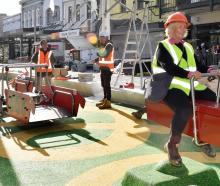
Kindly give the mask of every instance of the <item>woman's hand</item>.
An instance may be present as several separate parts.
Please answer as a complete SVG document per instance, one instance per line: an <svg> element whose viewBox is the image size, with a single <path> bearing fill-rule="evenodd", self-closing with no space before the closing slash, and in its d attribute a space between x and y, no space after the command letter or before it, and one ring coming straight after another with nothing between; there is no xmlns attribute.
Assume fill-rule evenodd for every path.
<svg viewBox="0 0 220 186"><path fill-rule="evenodd" d="M202 75L202 73L198 71L194 71L196 72L189 72L187 76L190 80L193 76L195 79L200 79Z"/></svg>

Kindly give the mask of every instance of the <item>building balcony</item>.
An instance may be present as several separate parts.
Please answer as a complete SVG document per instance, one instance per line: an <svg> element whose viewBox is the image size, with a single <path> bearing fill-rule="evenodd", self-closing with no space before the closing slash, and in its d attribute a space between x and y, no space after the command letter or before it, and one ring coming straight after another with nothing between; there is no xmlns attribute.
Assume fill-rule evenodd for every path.
<svg viewBox="0 0 220 186"><path fill-rule="evenodd" d="M220 1L218 0L178 0L176 1L178 9L180 10L189 9L201 7L210 7L210 9L214 7L216 5L220 5Z"/></svg>
<svg viewBox="0 0 220 186"><path fill-rule="evenodd" d="M195 9L200 8L200 9L205 8L211 10L213 10L215 6L220 6L220 1L218 0L160 0L160 7L162 15L164 13L165 13L173 11L182 11L191 9Z"/></svg>

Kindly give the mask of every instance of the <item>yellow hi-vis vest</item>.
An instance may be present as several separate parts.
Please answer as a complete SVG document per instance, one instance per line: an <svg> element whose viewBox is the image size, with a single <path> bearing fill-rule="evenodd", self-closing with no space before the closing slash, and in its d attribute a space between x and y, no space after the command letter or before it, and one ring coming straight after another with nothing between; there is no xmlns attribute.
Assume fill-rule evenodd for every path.
<svg viewBox="0 0 220 186"><path fill-rule="evenodd" d="M52 51L47 51L44 55L44 52L40 50L39 51L38 56L38 60L37 64L47 64L48 66L48 72L52 72L52 67L51 63L50 58L52 54ZM40 67L42 68L37 68L37 72L46 72L46 68Z"/></svg>
<svg viewBox="0 0 220 186"><path fill-rule="evenodd" d="M191 71L193 72L197 70L196 64L194 56L194 52L193 48L189 43L185 42L183 44L186 51L187 57L187 61L183 58L182 57L183 53L177 46L173 44L173 45L169 43L168 39L166 39L162 41L161 42L168 52L169 52L173 59L173 62L181 68L182 68L187 71ZM174 76L171 82L169 89L175 88L181 90L186 94L189 95L190 93L190 79L186 78L182 78L175 76ZM156 53L157 55L157 48L153 59L152 68L153 74L156 74L165 72L165 70L159 66L158 66L157 62L157 58ZM197 81L194 81L194 86L195 90L205 90L207 87L205 85L201 84Z"/></svg>
<svg viewBox="0 0 220 186"><path fill-rule="evenodd" d="M109 67L109 68L112 72L114 69L114 47L107 57L104 58L100 57L99 58L99 66L102 67ZM104 51L107 45L111 45L113 44L109 42L109 43L106 44L105 48L101 48L98 50L102 50Z"/></svg>

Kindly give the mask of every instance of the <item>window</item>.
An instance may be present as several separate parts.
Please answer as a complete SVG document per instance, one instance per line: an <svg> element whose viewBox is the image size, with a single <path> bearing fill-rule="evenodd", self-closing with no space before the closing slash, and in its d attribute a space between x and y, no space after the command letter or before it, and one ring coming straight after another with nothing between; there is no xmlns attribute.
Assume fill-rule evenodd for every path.
<svg viewBox="0 0 220 186"><path fill-rule="evenodd" d="M91 19L91 2L88 2L87 5L87 19Z"/></svg>
<svg viewBox="0 0 220 186"><path fill-rule="evenodd" d="M144 4L143 0L138 0L137 3L137 9L143 9L144 8Z"/></svg>
<svg viewBox="0 0 220 186"><path fill-rule="evenodd" d="M121 5L121 12L126 12L126 8L125 7ZM125 6L126 4L126 0L121 0L121 4L122 2Z"/></svg>
<svg viewBox="0 0 220 186"><path fill-rule="evenodd" d="M36 10L36 25L39 26L40 26L40 16L41 18L40 13L40 9L38 7Z"/></svg>
<svg viewBox="0 0 220 186"><path fill-rule="evenodd" d="M197 3L202 2L207 0L191 0L191 3Z"/></svg>
<svg viewBox="0 0 220 186"><path fill-rule="evenodd" d="M76 21L80 21L80 5L78 3L76 6Z"/></svg>
<svg viewBox="0 0 220 186"><path fill-rule="evenodd" d="M24 14L24 28L27 28L28 26L28 17L26 11Z"/></svg>
<svg viewBox="0 0 220 186"><path fill-rule="evenodd" d="M60 20L60 7L59 6L55 6L53 17L53 21L56 22Z"/></svg>
<svg viewBox="0 0 220 186"><path fill-rule="evenodd" d="M29 29L32 25L32 11L28 11L28 27Z"/></svg>
<svg viewBox="0 0 220 186"><path fill-rule="evenodd" d="M35 14L35 10L32 10L32 13L31 18L32 16L31 20L33 20L31 23L31 27L34 27Z"/></svg>
<svg viewBox="0 0 220 186"><path fill-rule="evenodd" d="M47 9L46 16L47 20L46 18L47 22L47 25L52 23L53 19L53 13L51 9L49 9L51 8Z"/></svg>
<svg viewBox="0 0 220 186"><path fill-rule="evenodd" d="M68 22L71 22L72 20L72 7L70 5L68 8Z"/></svg>

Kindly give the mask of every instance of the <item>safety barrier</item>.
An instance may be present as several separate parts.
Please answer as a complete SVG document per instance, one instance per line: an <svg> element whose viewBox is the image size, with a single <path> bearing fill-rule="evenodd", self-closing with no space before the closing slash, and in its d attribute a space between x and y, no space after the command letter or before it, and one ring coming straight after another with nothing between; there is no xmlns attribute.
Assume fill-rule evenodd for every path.
<svg viewBox="0 0 220 186"><path fill-rule="evenodd" d="M220 67L220 53L207 53L207 58L206 63L208 66L213 65L219 65Z"/></svg>

